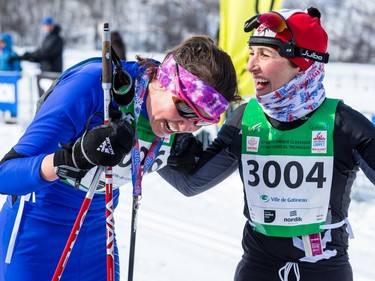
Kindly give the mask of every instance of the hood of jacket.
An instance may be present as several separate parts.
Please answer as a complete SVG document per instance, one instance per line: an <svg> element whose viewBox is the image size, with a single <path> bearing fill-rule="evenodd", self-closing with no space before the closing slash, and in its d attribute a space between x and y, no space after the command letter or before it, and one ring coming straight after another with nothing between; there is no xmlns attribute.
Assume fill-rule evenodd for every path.
<svg viewBox="0 0 375 281"><path fill-rule="evenodd" d="M12 50L12 38L10 34L6 33L2 33L1 35L0 33L0 40L2 40L6 42L6 44L3 49L4 50Z"/></svg>

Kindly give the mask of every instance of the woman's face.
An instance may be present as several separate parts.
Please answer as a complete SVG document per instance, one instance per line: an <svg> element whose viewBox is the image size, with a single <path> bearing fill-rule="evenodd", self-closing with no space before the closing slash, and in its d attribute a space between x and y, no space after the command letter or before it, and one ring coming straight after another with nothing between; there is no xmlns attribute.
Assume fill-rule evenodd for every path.
<svg viewBox="0 0 375 281"><path fill-rule="evenodd" d="M256 94L258 97L272 92L278 89L296 77L301 71L298 67L294 67L288 59L280 56L275 48L263 46L250 46L250 56L248 62L247 69L252 75L254 81Z"/></svg>
<svg viewBox="0 0 375 281"><path fill-rule="evenodd" d="M160 137L164 137L173 134L178 133L189 132L193 132L197 131L200 127L195 125L194 121L181 117L178 112L172 98L174 96L172 92L163 87L155 78L149 85L148 90L148 96L146 102L146 106L150 124L154 134Z"/></svg>

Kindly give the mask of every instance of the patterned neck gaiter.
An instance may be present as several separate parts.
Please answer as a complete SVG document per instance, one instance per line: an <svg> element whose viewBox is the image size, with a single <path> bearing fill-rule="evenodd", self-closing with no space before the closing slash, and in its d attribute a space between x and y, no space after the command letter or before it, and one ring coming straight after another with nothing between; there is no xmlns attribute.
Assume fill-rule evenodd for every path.
<svg viewBox="0 0 375 281"><path fill-rule="evenodd" d="M275 91L265 95L256 97L264 112L269 116L281 122L292 122L304 116L313 111L321 105L325 98L325 90L323 84L324 75L325 75L323 63L314 62L306 71Z"/></svg>

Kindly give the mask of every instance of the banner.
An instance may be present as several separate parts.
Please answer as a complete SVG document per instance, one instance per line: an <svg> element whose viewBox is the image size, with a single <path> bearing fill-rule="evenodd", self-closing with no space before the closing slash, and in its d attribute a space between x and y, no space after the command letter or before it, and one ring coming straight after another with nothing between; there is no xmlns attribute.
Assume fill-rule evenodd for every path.
<svg viewBox="0 0 375 281"><path fill-rule="evenodd" d="M0 111L6 112L10 112L10 117L17 118L18 95L18 87L17 83L21 76L20 72L6 71L0 71Z"/></svg>
<svg viewBox="0 0 375 281"><path fill-rule="evenodd" d="M254 84L250 74L246 69L249 56L249 50L247 42L249 39L250 33L244 33L244 22L256 14L267 12L271 10L281 10L282 0L237 0L233 1L227 0L221 0L220 5L220 27L218 35L218 45L230 55L235 66L238 79L238 89L241 96L245 99L247 99L254 94Z"/></svg>

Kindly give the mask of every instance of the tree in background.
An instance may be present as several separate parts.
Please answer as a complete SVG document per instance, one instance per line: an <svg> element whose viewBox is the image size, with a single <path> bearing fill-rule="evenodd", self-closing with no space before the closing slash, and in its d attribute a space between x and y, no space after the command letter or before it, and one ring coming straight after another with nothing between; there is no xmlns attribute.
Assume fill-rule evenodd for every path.
<svg viewBox="0 0 375 281"><path fill-rule="evenodd" d="M283 0L283 7L290 8L294 8L309 7L313 6L318 8L322 15L322 24L329 35L329 46L328 51L330 54L330 61L365 63L375 63L375 25L372 23L375 16L375 1L359 0L303 0L299 1L289 0Z"/></svg>
<svg viewBox="0 0 375 281"><path fill-rule="evenodd" d="M61 25L67 48L93 48L95 44L95 38L97 23L104 19L109 22L112 28L118 30L126 39L129 51L163 52L171 46L186 37L193 34L205 34L216 37L220 19L220 0L83 0L14 0L10 1L0 0L0 33L7 32L12 33L15 46L37 46L42 38L37 27L41 18L48 14L53 16ZM336 61L364 63L375 63L375 26L372 21L375 16L375 1L361 0L282 0L282 8L297 8L315 6L322 12L322 23L329 34L329 44L330 62ZM242 0L231 1L223 0L227 3L229 11L236 10L231 18L232 22L239 22L241 27L233 34L226 34L231 37L241 36L240 31L244 20L248 19L254 12L254 3L259 2L261 12L268 10L272 0L251 0L246 2ZM276 3L281 0L273 0Z"/></svg>

